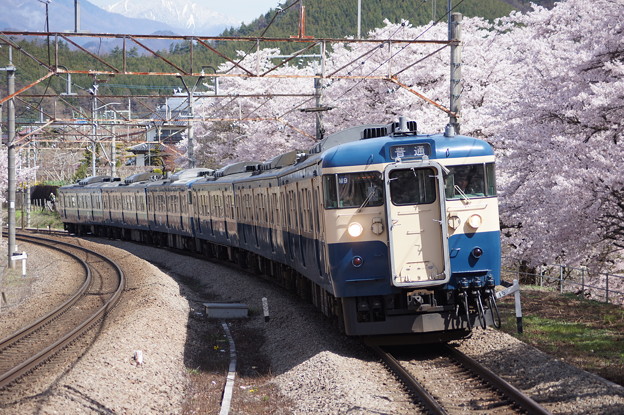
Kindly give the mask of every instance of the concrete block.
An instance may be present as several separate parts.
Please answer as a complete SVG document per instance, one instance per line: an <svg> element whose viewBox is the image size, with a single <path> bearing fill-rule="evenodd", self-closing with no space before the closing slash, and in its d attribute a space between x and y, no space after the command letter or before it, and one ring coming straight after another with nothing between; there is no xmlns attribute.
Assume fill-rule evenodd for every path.
<svg viewBox="0 0 624 415"><path fill-rule="evenodd" d="M248 318L248 307L246 304L238 303L203 303L205 307L207 318L221 319Z"/></svg>

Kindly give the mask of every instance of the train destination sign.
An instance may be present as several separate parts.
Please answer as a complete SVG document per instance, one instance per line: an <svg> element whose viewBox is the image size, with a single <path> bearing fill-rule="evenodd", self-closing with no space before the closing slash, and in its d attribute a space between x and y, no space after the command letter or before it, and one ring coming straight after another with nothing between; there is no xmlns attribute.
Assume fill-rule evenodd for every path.
<svg viewBox="0 0 624 415"><path fill-rule="evenodd" d="M421 158L424 156L429 156L431 153L431 149L429 143L422 143L420 144L409 144L394 146L390 146L390 157L394 160L398 159Z"/></svg>

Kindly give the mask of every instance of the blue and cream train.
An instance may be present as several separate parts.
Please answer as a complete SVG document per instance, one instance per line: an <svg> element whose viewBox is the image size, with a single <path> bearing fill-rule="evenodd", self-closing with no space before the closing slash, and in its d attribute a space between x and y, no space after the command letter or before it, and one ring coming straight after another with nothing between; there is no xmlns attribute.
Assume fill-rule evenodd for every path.
<svg viewBox="0 0 624 415"><path fill-rule="evenodd" d="M493 149L484 141L466 136L444 134L418 135L415 122L401 118L397 123L354 127L329 136L305 153L289 152L269 161L236 163L219 169L189 169L163 179L146 174L133 176L124 181L98 176L59 189L58 207L67 230L74 233L114 237L198 252L204 255L233 261L264 274L293 289L311 301L349 335L390 342L439 342L467 336L475 324L500 323L493 293L500 280L500 235Z"/></svg>

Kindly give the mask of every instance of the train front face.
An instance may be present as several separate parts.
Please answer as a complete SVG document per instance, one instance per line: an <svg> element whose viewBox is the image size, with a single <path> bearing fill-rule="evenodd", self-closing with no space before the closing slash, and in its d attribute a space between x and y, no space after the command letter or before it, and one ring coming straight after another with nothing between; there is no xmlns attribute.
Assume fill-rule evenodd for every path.
<svg viewBox="0 0 624 415"><path fill-rule="evenodd" d="M325 223L337 226L327 226L327 242L331 279L336 296L342 298L346 332L351 335L395 337L398 342L438 342L466 336L475 324L484 325L497 321L493 293L500 280L500 236L492 149L484 142L468 137L414 136L401 138L378 138L359 145L368 149L357 150L349 145L336 149L324 169ZM355 164L358 152L367 157L368 164Z"/></svg>

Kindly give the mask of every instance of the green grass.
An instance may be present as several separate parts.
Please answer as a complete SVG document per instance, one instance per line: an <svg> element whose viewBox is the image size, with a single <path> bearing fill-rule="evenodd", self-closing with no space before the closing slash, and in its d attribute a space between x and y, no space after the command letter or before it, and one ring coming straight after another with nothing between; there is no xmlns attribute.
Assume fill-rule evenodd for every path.
<svg viewBox="0 0 624 415"><path fill-rule="evenodd" d="M49 227L52 229L64 229L59 213L55 211L43 210L36 208L31 210L30 215L30 228L46 229ZM19 229L22 225L22 210L16 210L16 225ZM24 226L28 226L26 214L24 214ZM6 217L6 211L4 216ZM6 224L6 218L4 219Z"/></svg>
<svg viewBox="0 0 624 415"><path fill-rule="evenodd" d="M500 302L501 312L504 320L502 330L515 337L549 354L560 358L583 369L596 373L614 382L624 384L624 310L622 306L584 299L571 294L563 294L532 289L524 287L521 292L523 315L523 334L517 333L513 298L507 298Z"/></svg>

